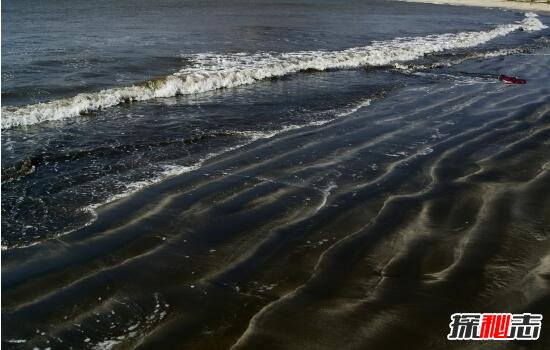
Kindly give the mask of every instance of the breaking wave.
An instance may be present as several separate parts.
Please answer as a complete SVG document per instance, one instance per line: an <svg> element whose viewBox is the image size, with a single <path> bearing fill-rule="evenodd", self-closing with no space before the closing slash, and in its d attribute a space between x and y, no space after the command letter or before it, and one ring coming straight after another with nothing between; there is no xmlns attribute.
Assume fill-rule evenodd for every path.
<svg viewBox="0 0 550 350"><path fill-rule="evenodd" d="M447 50L473 47L518 30L535 31L547 28L533 13L527 13L523 20L512 24L501 25L487 31L451 33L416 37L398 38L387 41L375 41L368 46L336 51L309 51L277 54L271 53L222 55L216 54L199 54L192 56L192 65L164 78L149 81L131 86L107 89L91 93L81 93L73 97L18 107L2 107L1 129L8 129L13 127L32 125L46 121L59 120L114 106L124 102L140 101L186 94L199 93L218 89L250 84L256 81L283 76L303 71L321 71L329 69L349 69L365 65L380 66L417 59L426 54Z"/></svg>

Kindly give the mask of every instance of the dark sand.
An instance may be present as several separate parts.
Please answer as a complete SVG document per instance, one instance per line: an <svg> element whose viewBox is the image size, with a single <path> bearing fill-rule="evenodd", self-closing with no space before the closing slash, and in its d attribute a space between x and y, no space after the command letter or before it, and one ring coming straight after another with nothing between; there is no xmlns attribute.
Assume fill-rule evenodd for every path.
<svg viewBox="0 0 550 350"><path fill-rule="evenodd" d="M550 347L549 321L544 322L539 342L448 342L446 337L452 312L534 312L549 315L550 153L549 49L529 53L460 64L453 75L439 77L440 82L393 91L353 114L329 124L288 132L214 159L197 171L175 177L99 209L97 221L77 232L24 249L14 249L3 253L3 337L5 348L68 347L176 349L368 349L517 348L524 346L541 349ZM507 86L495 80L466 73L484 71L489 67L529 79L526 86Z"/></svg>

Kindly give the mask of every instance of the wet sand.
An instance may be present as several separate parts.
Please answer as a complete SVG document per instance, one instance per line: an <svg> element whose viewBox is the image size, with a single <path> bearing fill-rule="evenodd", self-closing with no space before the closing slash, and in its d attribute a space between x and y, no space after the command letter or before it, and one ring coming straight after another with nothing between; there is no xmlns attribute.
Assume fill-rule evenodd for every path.
<svg viewBox="0 0 550 350"><path fill-rule="evenodd" d="M532 312L549 314L550 143L549 56L548 48L529 55L515 55L463 63L450 75L425 74L426 83L392 91L352 114L328 124L287 132L211 160L198 170L172 178L99 209L97 220L77 232L30 247L3 252L3 339L5 348L56 348L237 349L389 349L492 348L493 343L447 342L449 318L453 312ZM507 86L495 80L466 73L501 69L528 79L526 86ZM541 340L525 344L540 349L549 347L548 326L543 323ZM503 348L516 348L524 344L498 343Z"/></svg>

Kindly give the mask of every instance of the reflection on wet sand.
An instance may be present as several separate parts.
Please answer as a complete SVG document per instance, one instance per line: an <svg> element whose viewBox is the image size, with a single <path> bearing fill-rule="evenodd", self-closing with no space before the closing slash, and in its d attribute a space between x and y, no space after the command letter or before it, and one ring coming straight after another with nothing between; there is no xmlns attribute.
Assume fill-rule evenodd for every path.
<svg viewBox="0 0 550 350"><path fill-rule="evenodd" d="M535 80L520 90L499 83L472 79L416 86L395 91L352 114L329 123L293 130L249 145L206 162L200 169L172 178L98 209L98 217L92 224L70 234L23 249L3 252L3 297L4 339L12 346L66 347L233 348L447 348L461 345L446 340L450 315L455 312L548 312L548 304L550 189L550 110L548 86ZM526 55L532 76L548 74L544 58ZM543 328L541 340L533 345L543 348L548 342Z"/></svg>

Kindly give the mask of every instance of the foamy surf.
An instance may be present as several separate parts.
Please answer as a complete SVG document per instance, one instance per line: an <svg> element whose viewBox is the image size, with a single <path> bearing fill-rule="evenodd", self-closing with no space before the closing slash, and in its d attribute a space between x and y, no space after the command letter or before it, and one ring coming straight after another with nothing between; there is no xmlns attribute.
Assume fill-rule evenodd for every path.
<svg viewBox="0 0 550 350"><path fill-rule="evenodd" d="M159 183L169 178L198 170L207 162L215 158L236 150L240 149L257 141L269 139L281 134L309 127L315 127L322 126L336 120L350 115L371 104L371 99L369 98L349 106L340 111L334 111L333 117L321 120L312 121L301 124L290 124L282 126L277 129L258 131L249 130L231 132L234 134L242 136L244 140L237 144L218 151L209 153L199 159L194 163L190 165L184 165L168 164L163 166L160 172L148 179L129 183L124 186L124 190L109 197L99 202L88 205L79 210L90 214L90 219L83 225L73 229L56 234L53 238L57 239L89 225L93 223L97 218L97 209L102 206L106 205L130 196L145 188ZM8 246L3 244L0 247L2 251L25 248L39 244L44 240L38 240L30 243L18 244ZM329 187L327 197L333 187Z"/></svg>
<svg viewBox="0 0 550 350"><path fill-rule="evenodd" d="M463 55L457 55L456 57L452 57L448 59L439 60L436 62L428 64L411 64L395 62L392 66L395 69L407 73L409 73L420 70L428 70L453 66L473 59L482 59L506 56L516 54L521 54L532 51L525 48L509 48L507 49L501 49L482 52L474 52Z"/></svg>
<svg viewBox="0 0 550 350"><path fill-rule="evenodd" d="M198 93L250 84L262 80L310 70L321 71L329 69L349 69L365 65L378 66L417 59L426 54L454 49L474 47L518 30L535 31L547 28L533 13L527 13L525 18L520 22L498 26L493 29L486 31L451 33L418 37L398 38L387 41L377 41L368 46L330 52L324 51L309 51L277 54L267 53L249 55L245 54L226 55L202 54L192 56L193 65L167 77L131 86L107 89L92 93L82 93L73 97L18 107L6 107L2 109L1 129L6 129L73 117L117 105L124 102L141 101L179 95Z"/></svg>

